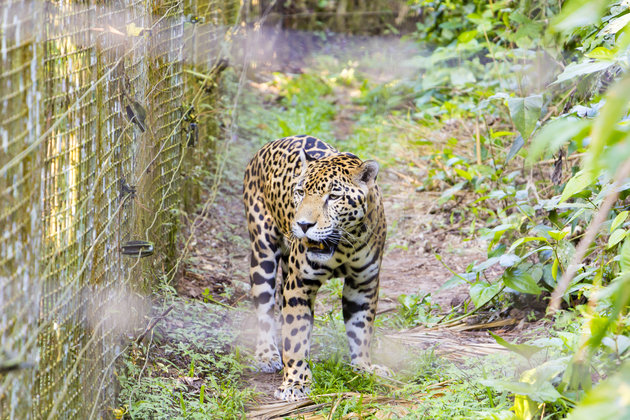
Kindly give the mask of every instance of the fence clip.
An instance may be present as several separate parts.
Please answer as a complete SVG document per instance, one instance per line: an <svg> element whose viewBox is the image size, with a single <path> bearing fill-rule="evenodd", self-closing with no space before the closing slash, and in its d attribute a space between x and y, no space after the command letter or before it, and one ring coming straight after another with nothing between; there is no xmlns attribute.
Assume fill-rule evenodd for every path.
<svg viewBox="0 0 630 420"><path fill-rule="evenodd" d="M194 106L190 105L186 110L184 116L184 120L190 125L185 129L187 140L187 147L193 147L197 144L198 140L198 121Z"/></svg>
<svg viewBox="0 0 630 420"><path fill-rule="evenodd" d="M145 132L146 111L144 107L138 102L134 100L131 100L130 104L126 105L126 110L127 116L130 121L138 126L142 132Z"/></svg>
<svg viewBox="0 0 630 420"><path fill-rule="evenodd" d="M192 24L203 23L205 23L205 18L196 15L190 14L185 16L185 21Z"/></svg>
<svg viewBox="0 0 630 420"><path fill-rule="evenodd" d="M136 186L130 185L129 185L124 177L119 180L119 198L122 199L126 197L129 194L131 199L135 198L136 194Z"/></svg>
<svg viewBox="0 0 630 420"><path fill-rule="evenodd" d="M10 358L6 360L0 359L0 375L5 374L9 372L15 371L23 369L28 369L36 367L33 362L20 360L14 357ZM2 351L0 348L0 354L3 353L6 355L8 355L6 351Z"/></svg>
<svg viewBox="0 0 630 420"><path fill-rule="evenodd" d="M121 254L126 255L140 257L140 258L149 256L153 254L154 250L153 243L145 241L129 241L122 245L121 250Z"/></svg>

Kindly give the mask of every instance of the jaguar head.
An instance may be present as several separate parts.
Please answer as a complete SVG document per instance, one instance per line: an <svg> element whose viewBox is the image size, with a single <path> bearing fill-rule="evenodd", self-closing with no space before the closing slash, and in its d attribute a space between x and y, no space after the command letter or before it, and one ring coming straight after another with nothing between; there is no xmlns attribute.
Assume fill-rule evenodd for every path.
<svg viewBox="0 0 630 420"><path fill-rule="evenodd" d="M335 253L340 242L353 243L356 239L356 233L363 222L368 209L368 194L374 186L379 167L377 162L370 160L363 162L353 154L337 154L308 162L304 153L301 151L302 170L294 185L293 196L296 211L292 226L292 231L295 237L303 241L309 259L313 261L324 262L329 260Z"/></svg>

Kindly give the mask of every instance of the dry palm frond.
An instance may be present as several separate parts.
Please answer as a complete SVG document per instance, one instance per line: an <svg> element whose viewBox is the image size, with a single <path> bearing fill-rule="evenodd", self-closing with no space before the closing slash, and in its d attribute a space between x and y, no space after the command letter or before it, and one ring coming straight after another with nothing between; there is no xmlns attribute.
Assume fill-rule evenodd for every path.
<svg viewBox="0 0 630 420"><path fill-rule="evenodd" d="M248 419L269 419L289 415L289 413L296 414L315 410L321 407L314 408L314 406L319 406L323 407L327 404L315 404L311 399L306 399L294 402L287 402L281 401L258 406L248 411L247 416ZM300 410L306 406L308 410Z"/></svg>
<svg viewBox="0 0 630 420"><path fill-rule="evenodd" d="M514 320L503 320L485 324L470 325L463 323L450 326L448 328L442 327L432 328L418 327L386 336L386 338L395 340L411 346L416 346L425 349L434 348L436 353L449 359L461 359L473 356L483 356L495 353L507 351L504 347L496 343L493 338L476 335L462 334L459 332L467 330L491 328L499 326L511 325L517 321Z"/></svg>
<svg viewBox="0 0 630 420"><path fill-rule="evenodd" d="M513 318L508 319L499 320L491 322L474 324L455 325L447 327L455 331L478 330L485 330L493 328L508 326L517 324L519 321Z"/></svg>
<svg viewBox="0 0 630 420"><path fill-rule="evenodd" d="M336 396L337 398L330 402L318 404L311 400L307 399L296 402L278 402L259 406L248 412L247 419L271 419L280 417L301 415L299 417L308 420L325 420L333 416L337 408L343 400L355 397L361 397L363 404L378 404L382 406L387 406L387 411L382 408L372 410L375 412L369 414L374 415L379 419L384 419L407 414L409 410L415 407L419 404L419 400L427 395L423 393L415 394L413 399L400 399L383 396L373 396L352 392L341 393L318 395L318 398L332 397ZM331 413L325 416L318 414L308 414L318 411L325 407L331 407ZM347 419L358 418L356 415L350 414L342 418ZM363 415L368 414L369 410L362 412Z"/></svg>

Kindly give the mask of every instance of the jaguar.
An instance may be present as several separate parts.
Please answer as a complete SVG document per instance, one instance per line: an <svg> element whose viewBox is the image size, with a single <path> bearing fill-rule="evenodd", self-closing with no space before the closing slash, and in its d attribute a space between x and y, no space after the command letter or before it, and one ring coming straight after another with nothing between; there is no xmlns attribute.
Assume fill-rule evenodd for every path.
<svg viewBox="0 0 630 420"><path fill-rule="evenodd" d="M389 375L389 369L371 363L370 351L377 305L380 269L386 235L386 222L380 189L376 183L380 165L374 160L363 161L351 153L342 153L320 139L305 134L276 140L266 144L254 155L245 170L243 195L251 249L249 276L257 321L257 334L255 356L257 368L265 373L283 370L283 382L274 394L277 399L295 401L306 397L310 391L312 373L308 364L314 315L315 298L319 288L330 278L343 278L342 309L352 366L357 370ZM276 296L280 309L281 340L278 344L275 311Z"/></svg>

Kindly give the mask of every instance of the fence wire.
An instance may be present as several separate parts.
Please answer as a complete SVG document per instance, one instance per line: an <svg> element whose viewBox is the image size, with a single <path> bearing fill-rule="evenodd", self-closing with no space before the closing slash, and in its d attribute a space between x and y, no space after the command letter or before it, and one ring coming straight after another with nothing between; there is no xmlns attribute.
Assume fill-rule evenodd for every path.
<svg viewBox="0 0 630 420"><path fill-rule="evenodd" d="M239 18L239 0L186 0L49 2L0 0L0 419L81 418L112 418L108 408L114 396L113 361L128 339L126 335L143 320L147 307L138 292L146 291L177 259L175 242L181 198L194 194L195 185L186 182L186 172L197 169L203 157L199 143L208 151L217 133L212 111L197 119L194 115L201 91L206 105L212 104L214 83L226 47L228 30ZM137 240L150 242L154 251L147 259L121 254L124 245Z"/></svg>

